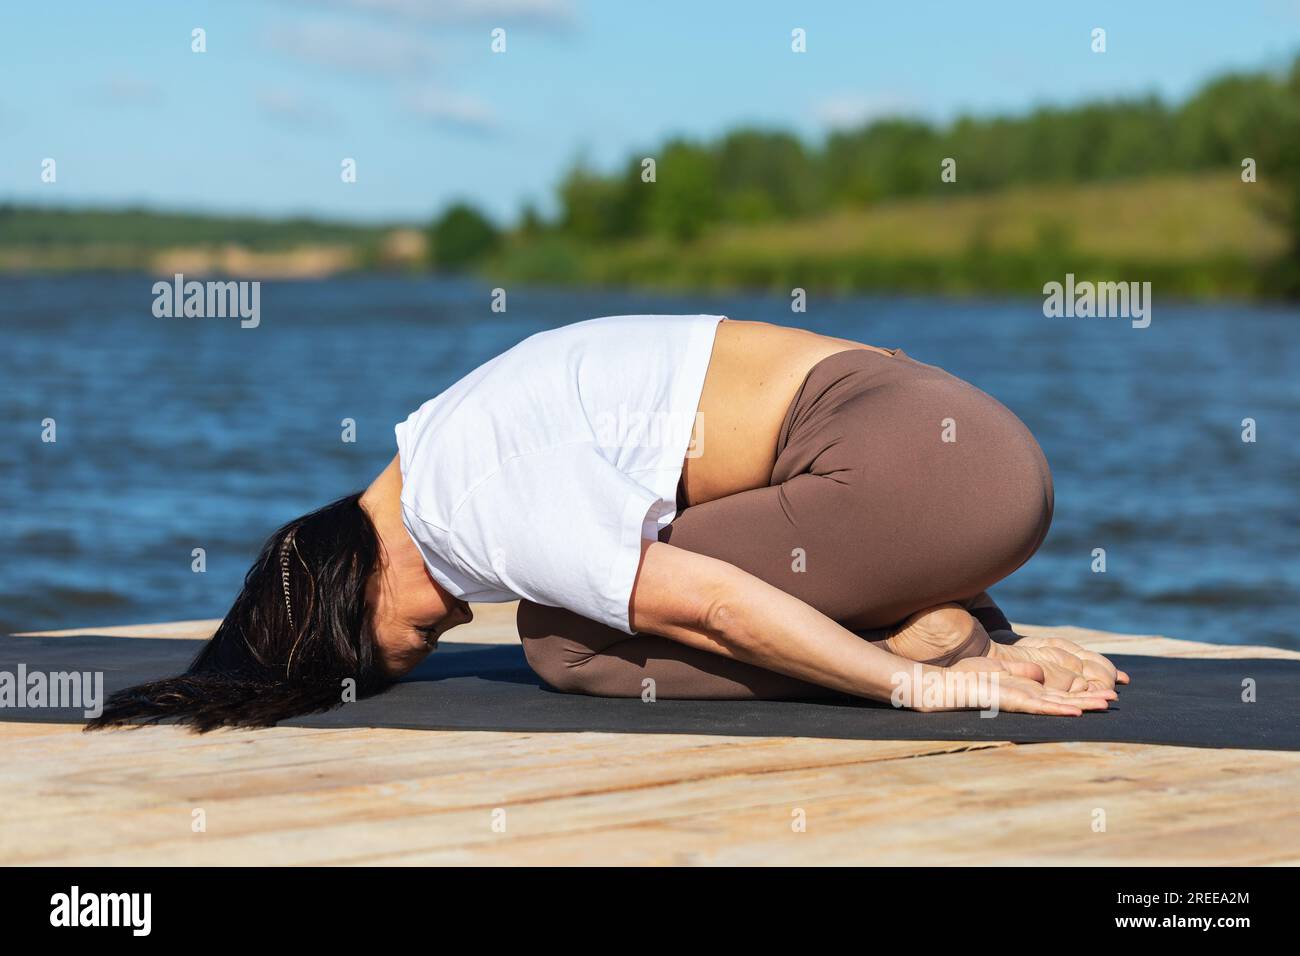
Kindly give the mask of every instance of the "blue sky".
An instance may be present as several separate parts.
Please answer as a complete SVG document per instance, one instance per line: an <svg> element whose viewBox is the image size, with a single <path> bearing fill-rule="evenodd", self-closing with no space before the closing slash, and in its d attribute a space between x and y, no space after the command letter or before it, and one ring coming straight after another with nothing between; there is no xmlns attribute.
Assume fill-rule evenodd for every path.
<svg viewBox="0 0 1300 956"><path fill-rule="evenodd" d="M512 219L527 199L549 210L560 174L580 155L602 169L675 133L707 137L743 123L793 130L813 143L837 125L900 111L943 121L961 113L1021 112L1037 104L1152 92L1177 100L1220 71L1284 65L1300 50L1300 0L1092 2L709 2L628 2L624 0L138 0L45 3L5 3L0 22L0 201L224 211L272 215L305 213L345 219L422 221L451 200L467 197L501 219ZM40 163L47 156L58 161L58 183L40 183ZM357 159L358 182L345 185L338 174L344 156ZM808 53L792 54L789 35L795 26L807 30ZM1090 52L1090 31L1107 29L1107 53ZM192 28L206 30L207 53L190 52ZM505 28L507 51L491 53L490 30Z"/></svg>

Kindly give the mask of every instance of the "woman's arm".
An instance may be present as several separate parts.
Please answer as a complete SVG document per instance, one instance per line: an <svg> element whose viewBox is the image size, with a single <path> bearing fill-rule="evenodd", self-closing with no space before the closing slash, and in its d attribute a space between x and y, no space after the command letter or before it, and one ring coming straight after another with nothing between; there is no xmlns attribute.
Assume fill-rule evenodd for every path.
<svg viewBox="0 0 1300 956"><path fill-rule="evenodd" d="M635 630L657 634L688 645L857 696L888 702L903 681L941 682L947 689L941 700L916 698L911 706L922 711L989 707L988 701L977 704L977 683L994 673L998 710L1077 716L1085 710L1106 709L1106 700L1091 694L1050 691L1027 675L1042 673L1031 665L1002 664L988 659L972 659L951 669L922 665L894 655L863 640L807 604L728 563L658 542L646 542L630 606L631 623Z"/></svg>

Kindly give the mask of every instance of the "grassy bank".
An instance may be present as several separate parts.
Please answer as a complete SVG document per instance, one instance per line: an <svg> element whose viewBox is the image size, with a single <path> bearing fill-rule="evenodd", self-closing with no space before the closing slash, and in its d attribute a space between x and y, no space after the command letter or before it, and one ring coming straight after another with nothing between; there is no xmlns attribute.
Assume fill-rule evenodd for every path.
<svg viewBox="0 0 1300 956"><path fill-rule="evenodd" d="M1263 184L1244 184L1234 171L1115 182L1018 188L989 194L893 201L780 224L720 227L688 243L657 237L596 245L547 236L513 240L485 271L495 280L653 286L670 289L731 288L928 291L933 292L1039 292L1044 282L1070 271L1081 277L1153 281L1164 291L1187 296L1265 296L1278 287L1288 247L1284 202Z"/></svg>
<svg viewBox="0 0 1300 956"><path fill-rule="evenodd" d="M395 226L372 226L305 218L275 220L244 216L221 216L134 209L114 210L0 206L0 272L139 271L167 274L177 272L262 276L317 276L359 269L423 265L428 256L421 232Z"/></svg>
<svg viewBox="0 0 1300 956"><path fill-rule="evenodd" d="M1045 282L1071 272L1081 279L1150 281L1166 293L1194 297L1268 297L1295 287L1294 264L1289 263L1286 194L1263 183L1243 184L1236 170L1109 182L1029 186L988 193L890 200L788 221L715 226L691 241L655 236L593 242L550 229L515 232L476 270L490 282L635 286L675 290L747 288L780 291L891 291L963 294L986 292L1037 294ZM379 269L411 271L431 268L426 233L408 228L357 226L308 220L278 221L126 211L77 212L0 208L0 272L115 270L264 277L310 277Z"/></svg>

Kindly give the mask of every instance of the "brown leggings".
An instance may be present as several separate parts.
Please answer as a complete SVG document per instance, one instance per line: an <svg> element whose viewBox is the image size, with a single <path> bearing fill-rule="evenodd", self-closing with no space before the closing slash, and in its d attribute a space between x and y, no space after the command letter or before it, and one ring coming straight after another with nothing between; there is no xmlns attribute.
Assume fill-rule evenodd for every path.
<svg viewBox="0 0 1300 956"><path fill-rule="evenodd" d="M1010 629L1004 616L982 592L1020 567L1043 543L1053 512L1053 489L1047 462L1029 431L1018 418L989 395L935 367L915 361L904 354L851 349L825 358L811 370L789 408L780 432L770 485L683 509L659 537L672 545L726 561L795 596L870 641L918 610L949 602L963 602L989 632ZM562 609L520 602L517 624L529 665L557 690L610 697L640 697L646 677L653 679L657 698L770 699L826 696L831 692L780 674L648 634L629 635Z"/></svg>

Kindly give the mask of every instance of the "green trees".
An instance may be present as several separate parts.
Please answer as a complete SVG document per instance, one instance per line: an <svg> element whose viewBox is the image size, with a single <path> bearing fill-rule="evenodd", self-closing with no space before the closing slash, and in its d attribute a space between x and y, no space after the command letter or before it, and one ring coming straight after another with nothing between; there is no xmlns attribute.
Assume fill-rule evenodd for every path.
<svg viewBox="0 0 1300 956"><path fill-rule="evenodd" d="M679 138L668 141L650 156L631 156L617 172L605 177L579 162L566 174L559 187L561 210L559 230L576 239L597 242L655 234L678 240L692 240L711 224L722 221L757 222L796 217L818 210L823 192L816 160L796 137L788 133L743 129L731 133L715 144L701 144Z"/></svg>
<svg viewBox="0 0 1300 956"><path fill-rule="evenodd" d="M581 242L597 242L657 235L687 242L714 225L794 219L837 206L862 206L893 198L988 191L1015 185L1084 182L1239 166L1246 156L1257 160L1260 176L1294 182L1295 204L1282 214L1291 217L1300 261L1300 58L1289 72L1229 75L1214 81L1182 105L1170 106L1153 96L1089 103L1067 108L1043 107L1015 117L961 117L946 127L910 118L887 118L832 135L817 149L784 132L745 128L708 143L674 139L606 175L577 164L561 182L557 232ZM941 182L940 163L949 156L956 161L956 181ZM646 155L656 162L653 183L643 176Z"/></svg>
<svg viewBox="0 0 1300 956"><path fill-rule="evenodd" d="M815 156L809 152L798 138L788 133L741 128L727 135L715 148L718 204L715 213L720 219L743 222L758 222L799 217L816 211L821 207L824 190Z"/></svg>
<svg viewBox="0 0 1300 956"><path fill-rule="evenodd" d="M500 239L498 230L486 217L473 207L465 203L457 203L448 208L441 216L437 218L430 229L430 244L435 267L452 271L460 270L474 264L497 249Z"/></svg>

